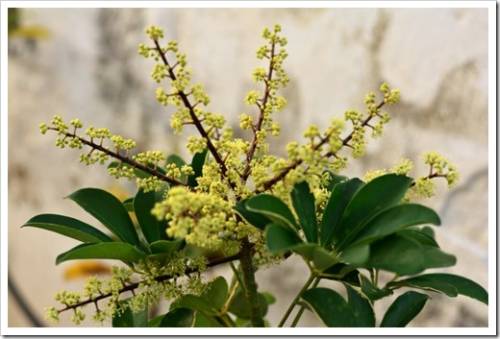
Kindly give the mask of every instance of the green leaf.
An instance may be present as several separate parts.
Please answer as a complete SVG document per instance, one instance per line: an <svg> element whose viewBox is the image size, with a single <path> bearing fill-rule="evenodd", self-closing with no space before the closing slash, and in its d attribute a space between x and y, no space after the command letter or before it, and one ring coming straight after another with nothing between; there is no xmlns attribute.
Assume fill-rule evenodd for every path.
<svg viewBox="0 0 500 339"><path fill-rule="evenodd" d="M68 197L97 219L114 234L120 239L131 244L138 245L140 244L136 231L127 211L121 202L114 196L112 194L100 189L94 188L85 188L77 191L68 196Z"/></svg>
<svg viewBox="0 0 500 339"><path fill-rule="evenodd" d="M198 177L202 175L203 166L206 160L208 150L206 149L201 152L196 153L193 157L191 164L192 170L193 168L194 173L188 177L188 185L191 187L196 187L198 184L196 180Z"/></svg>
<svg viewBox="0 0 500 339"><path fill-rule="evenodd" d="M112 319L112 327L149 327L148 320L148 307L146 307L142 310L136 313L135 313L127 306L124 312L116 312ZM121 303L124 303L131 299L125 299L127 300L121 301Z"/></svg>
<svg viewBox="0 0 500 339"><path fill-rule="evenodd" d="M385 314L380 326L383 327L405 327L412 319L418 315L423 308L428 299L427 295L419 293L412 291L410 291L403 294L396 299L391 305Z"/></svg>
<svg viewBox="0 0 500 339"><path fill-rule="evenodd" d="M467 296L488 304L488 293L482 286L471 280L461 276L444 273L433 273L431 274L425 274L392 283L388 286L406 286L427 289L431 289L437 291L442 292L451 297L455 297L459 294Z"/></svg>
<svg viewBox="0 0 500 339"><path fill-rule="evenodd" d="M109 259L120 260L126 263L133 263L145 258L146 254L130 244L121 242L104 242L100 243L88 243L79 245L57 256L56 261L56 265L66 261L78 259Z"/></svg>
<svg viewBox="0 0 500 339"><path fill-rule="evenodd" d="M369 301L362 296L350 286L344 283L348 293L348 304L352 311L354 318L354 322L356 327L375 327L375 315L371 305Z"/></svg>
<svg viewBox="0 0 500 339"><path fill-rule="evenodd" d="M302 243L291 247L288 249L300 255L305 259L313 262L313 264L318 270L323 271L334 265L339 261L335 253L330 252L324 248L317 244L311 243Z"/></svg>
<svg viewBox="0 0 500 339"><path fill-rule="evenodd" d="M429 232L428 232L423 229L419 229L415 228L416 229L405 229L401 231L397 232L397 235L402 236L401 237L415 241L422 245L425 245L439 248L439 246L434 237L429 234Z"/></svg>
<svg viewBox="0 0 500 339"><path fill-rule="evenodd" d="M286 251L292 249L294 246L302 243L302 241L298 235L295 231L287 227L282 226L277 224L269 224L266 228L265 234L266 242L268 248L272 253L276 253Z"/></svg>
<svg viewBox="0 0 500 339"><path fill-rule="evenodd" d="M217 310L221 310L225 303L228 296L228 286L226 281L223 276L219 276L207 285L201 296L203 298L210 303L213 308Z"/></svg>
<svg viewBox="0 0 500 339"><path fill-rule="evenodd" d="M389 289L385 288L381 289L374 285L372 283L368 278L361 274L360 273L359 278L361 285L361 289L364 295L366 295L370 300L375 301L382 298L392 294L393 292Z"/></svg>
<svg viewBox="0 0 500 339"><path fill-rule="evenodd" d="M165 314L161 320L159 327L190 327L193 325L194 317L194 312L192 309L179 307L181 308L176 308L172 310Z"/></svg>
<svg viewBox="0 0 500 339"><path fill-rule="evenodd" d="M354 315L351 308L341 295L335 291L327 288L323 288L318 288L310 289L303 293L302 298L318 316L328 327L352 327L356 325Z"/></svg>
<svg viewBox="0 0 500 339"><path fill-rule="evenodd" d="M332 191L323 214L320 229L321 244L327 247L331 245L332 241L338 237L340 231L339 228L339 224L345 209L355 193L363 186L363 182L356 178L341 182L335 185Z"/></svg>
<svg viewBox="0 0 500 339"><path fill-rule="evenodd" d="M207 315L216 315L217 311L209 301L202 297L190 294L182 296L171 304L170 309L172 310L178 308L187 308L196 311L200 311Z"/></svg>
<svg viewBox="0 0 500 339"><path fill-rule="evenodd" d="M264 230L267 224L271 223L271 220L262 214L249 211L245 205L248 199L244 199L239 201L235 204L234 208L238 215L239 215L249 223L259 229Z"/></svg>
<svg viewBox="0 0 500 339"><path fill-rule="evenodd" d="M42 214L34 217L27 221L22 227L34 227L47 230L58 233L71 238L84 242L105 242L112 241L111 238L99 230L79 220L67 216L52 214Z"/></svg>
<svg viewBox="0 0 500 339"><path fill-rule="evenodd" d="M140 188L134 199L134 207L135 213L143 234L147 241L150 243L157 241L161 239L161 232L165 229L161 222L157 220L157 218L152 215L151 211L156 204L155 191L145 192Z"/></svg>
<svg viewBox="0 0 500 339"><path fill-rule="evenodd" d="M298 229L295 219L292 213L286 204L280 199L274 196L267 194L259 194L248 199L245 204L248 210L265 215L266 217L270 219L274 222L281 225L290 227L293 229Z"/></svg>
<svg viewBox="0 0 500 339"><path fill-rule="evenodd" d="M235 315L240 318L245 319L251 319L251 306L247 299L243 290L239 288L229 306L229 312ZM259 317L264 317L268 310L268 304L265 297L262 293L258 293L257 301L259 313Z"/></svg>
<svg viewBox="0 0 500 339"><path fill-rule="evenodd" d="M128 212L134 212L134 197L130 197L128 198L122 202L123 205Z"/></svg>
<svg viewBox="0 0 500 339"><path fill-rule="evenodd" d="M267 304L270 305L274 304L276 301L276 297L272 294L269 292L263 292L261 293L265 299Z"/></svg>
<svg viewBox="0 0 500 339"><path fill-rule="evenodd" d="M195 312L195 316L194 327L222 327L223 325L217 321L214 317L208 316L200 312Z"/></svg>
<svg viewBox="0 0 500 339"><path fill-rule="evenodd" d="M398 234L394 234L371 244L369 261L365 264L365 267L382 269L396 273L400 275L411 275L419 273L428 268L434 268L452 266L456 263L456 258L452 255L443 252L434 246L424 245L414 239L409 239Z"/></svg>
<svg viewBox="0 0 500 339"><path fill-rule="evenodd" d="M349 247L342 252L341 257L342 261L347 263L353 265L359 266L364 264L369 259L370 253L370 246L361 244L355 246Z"/></svg>
<svg viewBox="0 0 500 339"><path fill-rule="evenodd" d="M404 228L411 226L423 224L429 224L440 225L440 218L433 210L424 206L416 204L404 204L395 206L383 211L372 219L368 223L352 243L352 245L367 244L396 232Z"/></svg>
<svg viewBox="0 0 500 339"><path fill-rule="evenodd" d="M330 193L332 191L337 184L348 180L348 177L336 174L330 171L326 171L328 178L326 183L327 184L322 187L326 188Z"/></svg>
<svg viewBox="0 0 500 339"><path fill-rule="evenodd" d="M315 204L315 200L314 196L311 192L308 184L305 180L296 184L291 192L291 196L294 209L299 219L299 223L308 242L317 242L318 238Z"/></svg>
<svg viewBox="0 0 500 339"><path fill-rule="evenodd" d="M328 275L324 279L335 280L345 282L353 286L360 286L359 278L360 274L356 267L342 263L338 263L323 272Z"/></svg>
<svg viewBox="0 0 500 339"><path fill-rule="evenodd" d="M173 254L182 248L184 244L184 240L159 240L150 244L149 248L153 254L160 254L171 255Z"/></svg>
<svg viewBox="0 0 500 339"><path fill-rule="evenodd" d="M352 241L370 219L383 210L400 203L411 183L412 179L405 176L393 174L388 174L376 178L371 181L358 190L347 206L342 217L336 239L338 242L338 248L342 249Z"/></svg>

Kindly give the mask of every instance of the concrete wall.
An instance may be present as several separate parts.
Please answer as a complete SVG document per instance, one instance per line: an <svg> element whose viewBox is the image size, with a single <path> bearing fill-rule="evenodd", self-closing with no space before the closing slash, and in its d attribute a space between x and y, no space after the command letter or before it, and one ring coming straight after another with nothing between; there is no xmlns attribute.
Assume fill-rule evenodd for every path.
<svg viewBox="0 0 500 339"><path fill-rule="evenodd" d="M38 124L58 112L68 118L79 117L86 123L110 128L138 140L140 148L158 148L170 152L183 152L181 139L173 136L168 128L169 115L154 99L154 83L149 77L151 64L136 54L138 43L145 41L144 28L151 24L163 26L168 37L178 39L193 69L196 81L203 82L212 98L211 109L224 113L231 123L237 125L239 113L247 110L241 98L252 86L250 73L257 64L255 50L261 43L260 34L264 26L280 23L289 42L286 66L292 81L285 92L290 104L280 116L284 133L273 143L273 149L281 153L285 141L301 136L301 131L310 123L324 124L350 107L361 108L364 94L384 81L401 89L402 99L383 138L370 143L368 156L350 166L348 175L360 175L369 169L389 167L403 156L414 159L417 174L426 170L418 156L426 150L438 150L457 164L462 176L460 184L449 192L441 185L438 197L426 202L439 211L444 223L437 235L444 249L458 256L457 266L443 271L461 273L487 287L487 173L488 169L487 152L487 12L479 9L252 9L146 10L87 9L83 10L31 9L23 12L24 24L43 24L50 32L50 38L33 42L12 38L9 50L9 272L33 308L41 314L44 307L53 304L52 295L61 288L80 288L82 281L64 281L62 272L72 264L53 265L56 254L75 245L73 241L42 231L18 227L34 214L46 212L61 213L92 221L69 201L61 198L83 186L117 188L104 169L84 167L78 163L77 152L55 150L51 136L43 137L38 132ZM461 297L451 300L436 294L413 324L417 326L487 326L487 308L475 301ZM304 268L298 260L288 260L283 266L258 273L260 286L277 294L279 302L271 308L270 319L275 322L289 302L289 297L301 287ZM9 326L30 326L10 297ZM302 324L314 327L318 322L308 314ZM389 301L376 306L382 311ZM125 183L120 189L133 189Z"/></svg>

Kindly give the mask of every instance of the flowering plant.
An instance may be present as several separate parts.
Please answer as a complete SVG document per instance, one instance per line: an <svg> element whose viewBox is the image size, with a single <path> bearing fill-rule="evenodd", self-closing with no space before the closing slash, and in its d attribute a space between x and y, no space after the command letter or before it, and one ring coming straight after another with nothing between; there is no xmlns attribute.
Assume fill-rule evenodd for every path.
<svg viewBox="0 0 500 339"><path fill-rule="evenodd" d="M85 149L79 160L85 164L107 164L108 173L118 179L135 180L138 190L134 197L122 201L100 188L82 188L68 197L106 226L108 233L68 216L44 214L33 217L24 225L53 231L78 240L81 244L59 255L55 263L81 259L114 259L124 264L113 268L111 277L107 282L91 276L82 292L60 291L55 298L62 306L47 308L48 316L56 321L62 312L73 311L72 320L78 324L85 318L84 306L94 306L93 318L100 322L111 318L113 326L171 327L178 326L272 326L265 317L275 297L258 289L255 273L261 267L279 264L292 255L301 256L311 274L276 326L297 326L304 311L313 312L329 327L372 327L377 324L372 304L402 288L410 289L396 298L378 323L382 326L406 326L421 310L429 298L427 291L439 292L454 297L460 294L488 303L487 291L473 281L456 275L441 273L422 274L426 269L453 266L456 257L441 250L429 225L438 226L441 220L434 210L411 201L434 195L436 178L444 178L450 187L459 179L456 168L436 152L425 153L424 160L430 169L427 175L411 179L412 162L406 158L390 169L371 171L362 179L339 175L347 166L349 152L354 159L364 156L368 135L379 137L391 117L384 108L399 102L400 92L384 83L380 87L380 96L370 92L365 99L366 111L347 110L343 119L335 119L323 130L313 124L305 131L303 144L292 140L286 147L286 158L270 155L267 139L280 133L280 127L273 116L285 107L287 101L278 93L290 81L283 67L287 54L280 26L263 30L264 45L257 50L257 58L266 64L255 69L252 76L261 89L249 91L244 100L256 113L240 115L240 127L250 137L238 138L222 116L207 109L210 99L200 84L192 84L185 54L180 52L177 42L162 43L164 32L156 27L147 28L150 44L139 45L139 54L155 61L152 77L160 86L155 93L160 105L175 107L170 126L179 134L187 124L193 126L200 135L188 137L187 148L193 156L189 164L178 156L155 150L135 152L136 141L112 133L106 128L88 127L82 134L83 123L77 118L67 124L59 115L40 127L42 133L55 132L57 147ZM222 277L206 282L202 272L219 265L229 265L234 275L229 283ZM334 289L318 287L322 280L338 281L345 287L347 298ZM151 314L150 310L163 299L171 302L167 314ZM379 275L388 273L393 275L382 284Z"/></svg>

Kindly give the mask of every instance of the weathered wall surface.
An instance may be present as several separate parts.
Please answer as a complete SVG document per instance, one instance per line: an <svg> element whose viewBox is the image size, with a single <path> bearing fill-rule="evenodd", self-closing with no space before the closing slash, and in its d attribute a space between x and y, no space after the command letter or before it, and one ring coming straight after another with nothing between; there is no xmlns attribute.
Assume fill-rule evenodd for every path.
<svg viewBox="0 0 500 339"><path fill-rule="evenodd" d="M222 10L51 10L26 10L24 22L42 24L52 33L49 38L35 43L13 39L10 45L9 74L9 268L11 275L36 311L52 304L52 293L62 288L79 288L81 281L65 282L62 276L66 265L54 266L55 255L75 244L71 241L39 230L18 228L29 217L42 212L63 213L91 221L75 206L63 197L82 186L114 188L104 169L84 167L78 163L76 152L55 150L50 137L41 137L37 125L57 112L68 118L77 116L89 124L111 127L113 131L138 139L140 148L157 148L172 152L182 151L182 141L173 137L168 127L169 114L154 101L154 83L149 78L151 64L136 54L137 45L144 40L143 28L150 24L164 26L168 36L179 40L194 71L195 79L205 84L212 97L211 109L224 113L232 124L238 124L238 114L246 110L241 99L252 86L250 72L257 64L254 51L261 44L260 33L264 26L280 22L289 40L289 59L285 62L292 81L286 91L290 106L279 117L284 131L272 147L279 152L287 140L300 137L307 123L324 124L350 107L361 108L364 94L384 81L402 90L402 100L383 138L370 143L368 156L350 166L349 175L361 175L365 170L390 166L402 156L415 160L417 173L425 170L418 156L426 150L438 150L456 163L462 175L461 183L451 191L443 189L439 197L427 202L440 212L444 223L437 233L444 248L458 257L458 265L446 271L464 274L487 287L487 170L487 10L467 9L412 9ZM449 299L436 295L415 322L414 326L486 326L487 308L467 298ZM286 306L290 295L301 287L304 267L296 260L289 260L284 266L259 273L260 286L277 294L278 302L271 310L270 319L275 322ZM12 327L30 325L10 299L9 323ZM302 324L312 326L319 324L308 314Z"/></svg>

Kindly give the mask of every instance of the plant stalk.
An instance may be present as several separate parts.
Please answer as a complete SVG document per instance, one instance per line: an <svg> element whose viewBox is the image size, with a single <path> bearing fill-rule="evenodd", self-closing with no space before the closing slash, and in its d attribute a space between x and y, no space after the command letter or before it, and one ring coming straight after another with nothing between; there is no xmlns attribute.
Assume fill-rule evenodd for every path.
<svg viewBox="0 0 500 339"><path fill-rule="evenodd" d="M252 246L247 238L243 238L242 245L240 255L240 261L243 278L244 287L245 293L246 298L250 305L251 319L250 319L253 327L264 327L264 322L261 316L260 308L258 303L258 299L257 286L255 279L255 270L253 266L252 259Z"/></svg>
<svg viewBox="0 0 500 339"><path fill-rule="evenodd" d="M300 319L302 315L305 310L305 306L302 305L296 315L292 323L291 327L295 327ZM312 288L316 287L319 283L321 279L319 276L310 287Z"/></svg>
<svg viewBox="0 0 500 339"><path fill-rule="evenodd" d="M283 327L286 321L290 315L293 310L293 309L301 296L309 287L316 277L314 274L311 274L309 278L289 306L278 325L278 327Z"/></svg>

